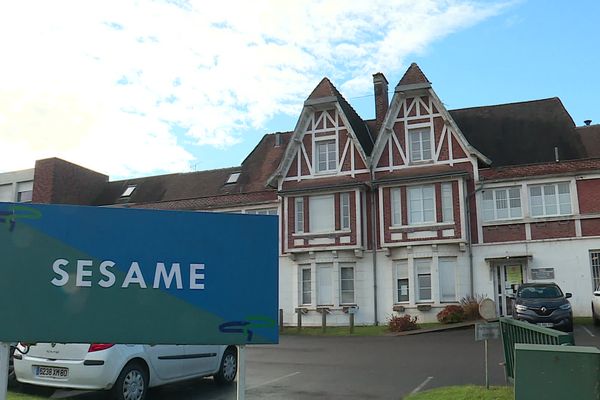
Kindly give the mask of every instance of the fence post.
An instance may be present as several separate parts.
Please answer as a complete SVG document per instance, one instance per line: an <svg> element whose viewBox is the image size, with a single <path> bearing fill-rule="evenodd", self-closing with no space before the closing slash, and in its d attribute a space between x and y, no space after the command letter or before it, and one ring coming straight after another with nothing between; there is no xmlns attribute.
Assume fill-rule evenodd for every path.
<svg viewBox="0 0 600 400"><path fill-rule="evenodd" d="M350 321L350 334L353 334L354 332L354 314L352 311L349 315Z"/></svg>
<svg viewBox="0 0 600 400"><path fill-rule="evenodd" d="M279 327L280 333L282 333L284 329L284 325L283 318L284 314L283 309L279 309Z"/></svg>
<svg viewBox="0 0 600 400"><path fill-rule="evenodd" d="M296 309L297 315L297 331L300 332L302 328L302 309L298 308Z"/></svg>
<svg viewBox="0 0 600 400"><path fill-rule="evenodd" d="M322 310L321 308L322 318L322 332L324 333L326 332L327 316L327 309L323 308Z"/></svg>

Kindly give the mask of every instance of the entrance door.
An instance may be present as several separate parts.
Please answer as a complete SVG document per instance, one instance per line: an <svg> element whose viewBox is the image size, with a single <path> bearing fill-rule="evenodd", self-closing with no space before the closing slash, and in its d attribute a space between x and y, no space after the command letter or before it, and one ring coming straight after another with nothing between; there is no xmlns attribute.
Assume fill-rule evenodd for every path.
<svg viewBox="0 0 600 400"><path fill-rule="evenodd" d="M523 266L521 263L513 262L507 262L509 263L497 264L494 269L494 279L496 303L497 307L497 312L499 316L507 316L512 314L512 299L510 296L514 295L516 291L516 286L523 283Z"/></svg>

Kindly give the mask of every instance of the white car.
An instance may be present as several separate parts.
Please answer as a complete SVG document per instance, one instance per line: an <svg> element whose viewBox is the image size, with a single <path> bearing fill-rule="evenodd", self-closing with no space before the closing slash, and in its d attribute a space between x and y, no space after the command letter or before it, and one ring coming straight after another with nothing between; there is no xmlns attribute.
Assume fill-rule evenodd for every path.
<svg viewBox="0 0 600 400"><path fill-rule="evenodd" d="M592 314L594 325L599 326L600 324L600 287L593 292L592 301L591 300L592 310Z"/></svg>
<svg viewBox="0 0 600 400"><path fill-rule="evenodd" d="M23 383L60 388L88 390L111 390L117 400L144 400L148 388L193 378L212 376L219 383L232 383L237 375L237 348L233 346L205 345L139 345L109 344L73 344L39 343L31 346L18 345L14 355L14 367L17 380Z"/></svg>

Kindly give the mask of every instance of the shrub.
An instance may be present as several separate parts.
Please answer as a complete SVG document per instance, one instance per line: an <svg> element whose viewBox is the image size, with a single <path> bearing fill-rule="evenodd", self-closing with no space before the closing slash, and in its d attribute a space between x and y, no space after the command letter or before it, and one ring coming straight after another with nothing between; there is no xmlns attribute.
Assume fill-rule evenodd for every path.
<svg viewBox="0 0 600 400"><path fill-rule="evenodd" d="M464 320L464 311L462 306L458 305L448 305L441 311L437 314L437 318L440 323L444 324L455 323L460 322Z"/></svg>
<svg viewBox="0 0 600 400"><path fill-rule="evenodd" d="M468 295L460 299L460 303L464 311L464 316L465 320L476 320L481 319L479 312L479 305L485 297L484 295Z"/></svg>
<svg viewBox="0 0 600 400"><path fill-rule="evenodd" d="M389 331L394 332L399 332L419 329L419 325L417 323L417 317L412 317L408 314L401 316L391 316L388 321L388 325Z"/></svg>

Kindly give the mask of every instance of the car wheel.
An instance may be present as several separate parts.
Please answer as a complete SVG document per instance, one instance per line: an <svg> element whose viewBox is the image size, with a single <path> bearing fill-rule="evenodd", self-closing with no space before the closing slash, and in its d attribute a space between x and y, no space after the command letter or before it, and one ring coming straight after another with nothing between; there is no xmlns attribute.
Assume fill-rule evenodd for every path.
<svg viewBox="0 0 600 400"><path fill-rule="evenodd" d="M596 313L593 304L592 306L592 314L593 322L595 326L600 326L600 317L599 319Z"/></svg>
<svg viewBox="0 0 600 400"><path fill-rule="evenodd" d="M226 349L223 355L220 366L219 370L214 376L215 381L220 384L228 384L233 383L235 379L237 374L237 353L236 349L231 347Z"/></svg>
<svg viewBox="0 0 600 400"><path fill-rule="evenodd" d="M116 400L144 400L148 389L148 374L142 364L138 362L133 362L126 365L121 372L112 390L113 396Z"/></svg>

